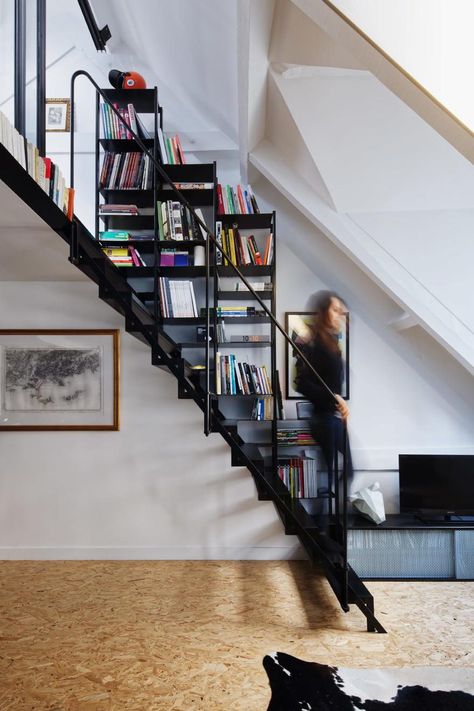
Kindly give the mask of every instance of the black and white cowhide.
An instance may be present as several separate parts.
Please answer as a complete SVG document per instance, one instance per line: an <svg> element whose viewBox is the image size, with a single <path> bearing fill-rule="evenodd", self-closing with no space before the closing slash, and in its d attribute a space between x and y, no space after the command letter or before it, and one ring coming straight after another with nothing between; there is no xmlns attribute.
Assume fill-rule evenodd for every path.
<svg viewBox="0 0 474 711"><path fill-rule="evenodd" d="M436 667L422 667L391 669L346 669L303 661L287 654L278 652L264 657L263 664L269 678L272 695L268 711L474 711L474 670Z"/></svg>

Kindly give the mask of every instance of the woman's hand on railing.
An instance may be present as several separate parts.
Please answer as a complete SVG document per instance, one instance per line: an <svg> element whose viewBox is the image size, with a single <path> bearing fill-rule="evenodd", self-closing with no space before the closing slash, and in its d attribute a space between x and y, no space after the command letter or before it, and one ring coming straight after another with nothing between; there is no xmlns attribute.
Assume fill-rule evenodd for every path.
<svg viewBox="0 0 474 711"><path fill-rule="evenodd" d="M336 401L337 399L337 403L336 407L344 421L347 421L348 418L350 413L349 412L349 408L345 400L339 395L335 395Z"/></svg>

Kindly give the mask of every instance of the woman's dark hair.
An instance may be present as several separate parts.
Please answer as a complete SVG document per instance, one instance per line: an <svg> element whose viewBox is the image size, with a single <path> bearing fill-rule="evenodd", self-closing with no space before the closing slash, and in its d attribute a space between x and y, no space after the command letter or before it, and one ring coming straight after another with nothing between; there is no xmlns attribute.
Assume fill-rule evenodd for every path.
<svg viewBox="0 0 474 711"><path fill-rule="evenodd" d="M307 308L313 315L312 329L314 337L320 338L324 345L331 350L335 351L339 350L337 338L331 328L328 318L328 312L333 298L338 300L345 305L344 300L336 292L328 290L322 290L312 295L308 301Z"/></svg>

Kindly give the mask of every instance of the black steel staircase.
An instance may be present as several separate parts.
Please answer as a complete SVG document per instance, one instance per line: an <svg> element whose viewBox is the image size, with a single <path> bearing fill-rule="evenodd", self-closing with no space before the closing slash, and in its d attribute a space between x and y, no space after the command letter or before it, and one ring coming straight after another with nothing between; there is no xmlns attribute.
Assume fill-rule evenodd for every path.
<svg viewBox="0 0 474 711"><path fill-rule="evenodd" d="M83 224L74 216L71 222L4 147L0 144L0 179L10 188L32 209L69 245L71 262L98 286L98 296L124 317L126 331L150 347L152 365L166 368L176 377L178 385L178 397L192 399L204 413L205 433L219 433L231 448L232 466L246 466L254 479L259 499L273 502L287 534L297 536L312 562L322 569L344 611L348 611L351 604L356 604L366 617L368 631L386 632L374 614L374 603L372 595L347 563L347 513L344 506L344 515L309 513L299 500L291 497L288 490L277 475L274 456L265 457L258 446L244 442L239 434L236 422L225 418L217 407L209 407L209 364L205 383L182 355L181 346L167 334L153 312L145 305L120 271L108 258ZM214 235L203 225L209 237L208 244L215 241ZM94 81L86 75L100 93L104 101L108 101ZM264 302L255 291L253 295L268 312ZM291 341L280 325L275 324L287 340ZM164 172L161 165L156 165L157 172ZM186 201L180 193L174 189L180 200ZM208 253L207 274L211 271ZM209 308L207 322L209 326Z"/></svg>

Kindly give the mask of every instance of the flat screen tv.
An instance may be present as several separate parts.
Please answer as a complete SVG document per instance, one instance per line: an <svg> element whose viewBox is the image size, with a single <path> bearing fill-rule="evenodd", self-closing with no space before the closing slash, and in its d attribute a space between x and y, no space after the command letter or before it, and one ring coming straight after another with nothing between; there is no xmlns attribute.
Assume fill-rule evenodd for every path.
<svg viewBox="0 0 474 711"><path fill-rule="evenodd" d="M400 508L400 513L413 513L423 518L434 517L442 517L446 520L458 516L474 516L474 455L455 455L399 454Z"/></svg>

